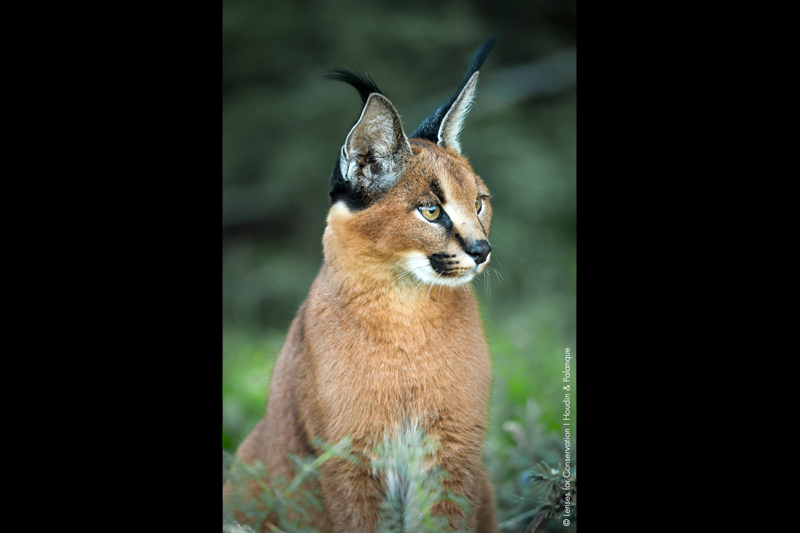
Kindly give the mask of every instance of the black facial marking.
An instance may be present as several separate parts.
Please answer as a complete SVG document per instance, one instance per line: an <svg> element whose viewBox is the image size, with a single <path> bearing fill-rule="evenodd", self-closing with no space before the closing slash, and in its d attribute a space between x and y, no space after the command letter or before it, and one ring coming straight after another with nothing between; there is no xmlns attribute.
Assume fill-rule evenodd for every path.
<svg viewBox="0 0 800 533"><path fill-rule="evenodd" d="M459 244L462 249L466 249L466 243L461 235L456 231L452 233L455 239Z"/></svg>
<svg viewBox="0 0 800 533"><path fill-rule="evenodd" d="M441 212L441 216L437 222L442 224L445 227L448 237L453 230L453 225L452 221L445 210L442 208Z"/></svg>
<svg viewBox="0 0 800 533"><path fill-rule="evenodd" d="M446 199L443 191L438 180L434 178L430 185L430 189L432 193L436 196L442 204L446 203Z"/></svg>
<svg viewBox="0 0 800 533"><path fill-rule="evenodd" d="M458 261L450 260L456 257L456 254L434 253L428 256L429 261L432 268L436 273L443 277L456 277L464 273L467 269L458 266Z"/></svg>
<svg viewBox="0 0 800 533"><path fill-rule="evenodd" d="M443 253L435 253L428 256L429 261L433 270L438 274L447 275L448 271L451 270L450 265L455 263L452 261L447 261L448 258L453 257Z"/></svg>

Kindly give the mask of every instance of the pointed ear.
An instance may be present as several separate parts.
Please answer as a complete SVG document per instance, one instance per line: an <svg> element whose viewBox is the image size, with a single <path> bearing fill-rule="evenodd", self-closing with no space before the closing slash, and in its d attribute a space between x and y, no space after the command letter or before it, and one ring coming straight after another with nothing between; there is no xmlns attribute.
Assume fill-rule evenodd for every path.
<svg viewBox="0 0 800 533"><path fill-rule="evenodd" d="M396 183L402 173L407 161L413 155L399 115L389 100L381 94L373 93L368 98L359 120L349 133L341 151L340 170L343 178L357 191L373 193L388 189Z"/></svg>
<svg viewBox="0 0 800 533"><path fill-rule="evenodd" d="M458 139L460 133L465 119L468 113L473 101L479 73L475 72L469 79L465 87L457 97L453 104L443 119L438 132L438 140L437 144L442 147L451 148L461 154L461 148Z"/></svg>

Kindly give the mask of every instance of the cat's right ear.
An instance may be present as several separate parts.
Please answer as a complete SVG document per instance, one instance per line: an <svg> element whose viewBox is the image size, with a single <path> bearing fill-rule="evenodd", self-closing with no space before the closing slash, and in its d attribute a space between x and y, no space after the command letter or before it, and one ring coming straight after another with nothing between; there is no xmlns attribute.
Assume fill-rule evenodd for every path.
<svg viewBox="0 0 800 533"><path fill-rule="evenodd" d="M406 163L413 154L407 138L403 130L400 117L391 102L383 95L373 92L367 99L360 118L349 134L341 150L340 167L341 177L352 192L374 196L391 188L401 176Z"/></svg>

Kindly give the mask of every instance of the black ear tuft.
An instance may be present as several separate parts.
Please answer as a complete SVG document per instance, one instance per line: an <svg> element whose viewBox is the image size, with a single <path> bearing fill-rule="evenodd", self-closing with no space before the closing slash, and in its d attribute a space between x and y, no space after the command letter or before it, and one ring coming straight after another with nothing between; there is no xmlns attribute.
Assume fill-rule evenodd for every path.
<svg viewBox="0 0 800 533"><path fill-rule="evenodd" d="M499 36L489 36L480 46L474 54L468 70L459 87L451 97L433 113L423 121L420 125L409 137L426 139L437 144L439 130L443 119L453 105L457 98L464 89L474 73L480 70L488 55L494 47L500 38Z"/></svg>
<svg viewBox="0 0 800 533"><path fill-rule="evenodd" d="M377 86L373 80L366 73L362 76L354 72L344 69L335 69L323 77L326 79L345 82L353 86L359 93L362 99L362 103L366 103L370 94L377 93L386 96Z"/></svg>

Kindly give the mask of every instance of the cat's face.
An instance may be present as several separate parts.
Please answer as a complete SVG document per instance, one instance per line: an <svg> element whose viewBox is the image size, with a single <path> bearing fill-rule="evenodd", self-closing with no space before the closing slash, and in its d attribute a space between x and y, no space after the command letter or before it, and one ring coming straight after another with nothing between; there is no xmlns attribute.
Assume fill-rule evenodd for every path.
<svg viewBox="0 0 800 533"><path fill-rule="evenodd" d="M334 253L341 262L346 256L351 269L362 269L366 275L375 274L406 282L455 286L467 283L484 270L490 261L491 248L488 239L492 213L488 190L464 158L452 150L444 149L426 140L409 139L413 155L404 165L404 172L392 189L364 209L352 210L342 202L335 205L328 220L330 233L338 238L326 241L326 253Z"/></svg>

